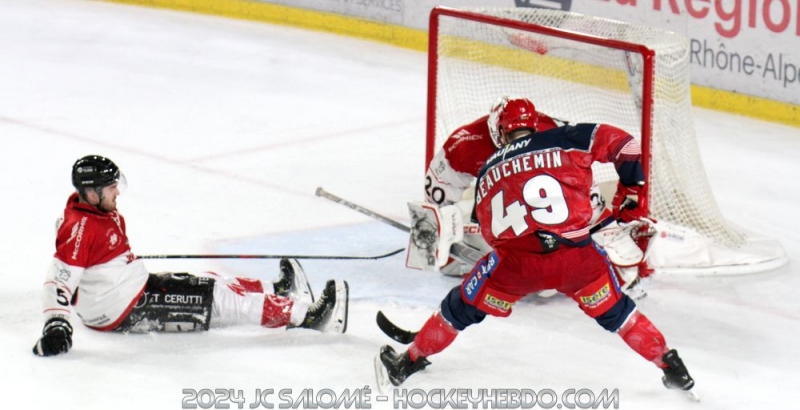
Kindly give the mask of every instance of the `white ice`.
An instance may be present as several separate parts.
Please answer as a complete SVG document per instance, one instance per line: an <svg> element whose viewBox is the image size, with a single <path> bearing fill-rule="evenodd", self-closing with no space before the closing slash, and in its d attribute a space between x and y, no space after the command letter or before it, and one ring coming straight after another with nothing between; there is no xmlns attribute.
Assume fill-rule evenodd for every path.
<svg viewBox="0 0 800 410"><path fill-rule="evenodd" d="M336 393L371 386L373 409L386 405L375 400L372 361L380 346L388 342L373 323L379 308L403 326L419 328L456 280L405 269L402 255L378 261L307 261L303 263L317 292L326 278L345 278L351 285L350 325L345 336L244 326L193 334L125 335L95 332L75 323L74 347L67 355L41 359L30 352L41 331L39 296L43 277L53 252L54 222L71 190L68 171L74 159L87 154L104 154L121 165L130 185L119 201L136 254L239 253L375 255L406 246L404 233L313 195L318 186L405 222L405 201L421 198L426 84L426 54L341 36L201 15L80 0L3 0L0 5L0 181L5 198L0 218L3 233L0 248L0 386L2 409L179 409L184 389L242 389L249 404L255 389L333 389ZM650 295L639 304L686 361L704 400L699 405L660 385L660 371L634 353L615 335L604 331L565 298L524 300L509 319L491 319L466 330L448 350L431 358L433 365L405 383L408 389L467 388L619 390L620 409L706 409L798 408L794 390L800 383L800 271L794 262L800 255L798 129L702 109L693 110L705 168L723 214L747 228L780 239L792 262L775 272L735 277L683 278L654 277L644 282ZM277 260L176 261L148 262L150 271L214 271L269 279L276 276Z"/></svg>

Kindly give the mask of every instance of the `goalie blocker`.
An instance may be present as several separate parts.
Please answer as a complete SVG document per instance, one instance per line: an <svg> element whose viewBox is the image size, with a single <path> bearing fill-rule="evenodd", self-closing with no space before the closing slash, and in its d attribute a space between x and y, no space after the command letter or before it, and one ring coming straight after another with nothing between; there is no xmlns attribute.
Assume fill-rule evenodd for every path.
<svg viewBox="0 0 800 410"><path fill-rule="evenodd" d="M408 206L411 217L411 229L406 261L406 267L430 271L439 271L450 259L450 249L453 243L460 242L464 239L464 223L460 210L454 205L445 206L440 208L428 203L411 201Z"/></svg>

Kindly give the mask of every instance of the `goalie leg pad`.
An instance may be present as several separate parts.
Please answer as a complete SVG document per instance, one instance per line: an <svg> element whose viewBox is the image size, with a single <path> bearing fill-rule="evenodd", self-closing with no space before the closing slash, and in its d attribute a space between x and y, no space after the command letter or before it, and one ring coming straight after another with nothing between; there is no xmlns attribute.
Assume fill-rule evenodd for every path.
<svg viewBox="0 0 800 410"><path fill-rule="evenodd" d="M204 330L208 330L212 312L214 281L213 278L195 276L188 273L168 273L150 274L144 293L135 306L118 327L114 331L137 332L161 331L170 332L182 332Z"/></svg>

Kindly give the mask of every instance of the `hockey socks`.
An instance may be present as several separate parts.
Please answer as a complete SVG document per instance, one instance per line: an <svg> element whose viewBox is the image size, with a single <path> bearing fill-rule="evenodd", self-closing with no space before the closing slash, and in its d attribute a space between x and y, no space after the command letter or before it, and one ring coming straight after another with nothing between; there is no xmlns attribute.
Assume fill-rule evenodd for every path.
<svg viewBox="0 0 800 410"><path fill-rule="evenodd" d="M268 328L282 327L288 325L292 317L292 313L294 302L292 299L272 294L266 294L264 298L261 321L261 325Z"/></svg>
<svg viewBox="0 0 800 410"><path fill-rule="evenodd" d="M664 337L658 329L651 323L647 317L636 310L631 314L626 322L621 327L618 331L618 333L626 343L635 351L647 360L652 362L662 369L667 367L662 358L668 351Z"/></svg>
<svg viewBox="0 0 800 410"><path fill-rule="evenodd" d="M440 312L437 312L431 316L418 333L408 350L409 358L415 362L420 357L424 358L442 351L452 343L458 334L457 330L443 318Z"/></svg>

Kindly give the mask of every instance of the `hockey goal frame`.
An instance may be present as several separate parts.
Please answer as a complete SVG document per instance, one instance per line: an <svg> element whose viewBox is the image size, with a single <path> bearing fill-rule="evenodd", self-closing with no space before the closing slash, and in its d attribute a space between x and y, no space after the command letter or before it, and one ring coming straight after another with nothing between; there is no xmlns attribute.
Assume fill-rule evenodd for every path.
<svg viewBox="0 0 800 410"><path fill-rule="evenodd" d="M661 162L654 164L654 148L662 147L663 119L660 124L656 115L669 116L668 112L656 113L657 99L656 93L667 83L685 86L676 98L686 101L688 124L693 138L694 132L691 123L691 104L687 69L679 81L656 78L663 56L661 48L650 48L646 39L639 43L619 39L601 36L509 18L507 14L490 14L496 10L480 8L472 10L462 10L439 5L431 10L429 21L425 165L426 170L445 136L437 114L449 116L452 112L437 106L439 99L440 40L451 41L452 35L440 33L441 20L451 18L500 27L502 31L529 33L532 39L543 36L559 41L583 43L591 47L604 48L623 53L641 62L641 81L639 91L631 89L635 93L641 92L636 102L640 111L630 118L630 125L639 123L638 137L642 150L641 160L646 181L639 203L649 215L655 215L657 219L663 212L663 187L653 190L656 174L663 174ZM707 209L719 216L712 223L701 226L683 225L677 219L675 224L668 218L663 221L660 242L651 260L658 260L662 266L654 266L657 272L686 273L698 275L719 274L738 274L765 271L784 265L788 260L781 246L776 241L742 230L722 217L710 191L706 190L703 196L710 201ZM462 58L469 60L477 58L474 62L504 67L505 51L495 54L496 50L489 50L490 55L482 60L469 54ZM460 52L474 47L491 49L495 47L493 43L484 44L478 39L472 40L468 33L463 39ZM548 43L540 51L538 43L520 45L512 42L524 52L548 54ZM686 259L685 255L702 246L704 250L701 256ZM705 236L703 229L713 229L721 226L724 233ZM587 16L582 17L633 27L635 25ZM633 74L630 61L628 61L628 82ZM731 240L718 240L726 232L731 236ZM670 238L680 238L680 243L670 243ZM655 133L657 127L662 127L657 137ZM444 50L443 58L450 58ZM570 15L582 16L574 13L563 12ZM488 106L491 101L485 101L488 114Z"/></svg>
<svg viewBox="0 0 800 410"><path fill-rule="evenodd" d="M647 183L643 189L643 194L639 205L649 212L649 182L651 159L650 142L652 134L652 130L654 59L655 51L643 45L611 39L604 38L543 26L536 25L437 5L431 12L429 22L428 73L425 170L436 152L436 127L437 89L439 22L441 16L454 17L477 22L488 23L503 27L540 34L607 47L629 52L640 54L643 60L643 88L641 129L642 163Z"/></svg>

